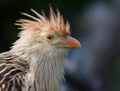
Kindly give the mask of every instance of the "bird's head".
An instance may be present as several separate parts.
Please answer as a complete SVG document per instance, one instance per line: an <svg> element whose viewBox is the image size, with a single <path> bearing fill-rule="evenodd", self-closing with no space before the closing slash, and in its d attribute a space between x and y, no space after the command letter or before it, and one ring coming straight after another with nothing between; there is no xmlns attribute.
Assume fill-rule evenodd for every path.
<svg viewBox="0 0 120 91"><path fill-rule="evenodd" d="M23 41L24 41L26 37L29 41L31 41L32 44L31 45L35 44L40 45L42 45L46 47L47 46L59 48L77 48L81 47L81 45L79 41L74 38L70 36L70 26L68 22L64 22L63 16L62 16L58 10L57 10L56 14L50 6L50 16L51 17L47 18L44 13L41 16L39 13L32 9L30 10L37 16L35 17L30 15L26 13L21 13L26 16L27 16L33 20L23 19L21 19L17 21L16 25L19 25L22 30L23 30L20 35L20 37L24 36Z"/></svg>

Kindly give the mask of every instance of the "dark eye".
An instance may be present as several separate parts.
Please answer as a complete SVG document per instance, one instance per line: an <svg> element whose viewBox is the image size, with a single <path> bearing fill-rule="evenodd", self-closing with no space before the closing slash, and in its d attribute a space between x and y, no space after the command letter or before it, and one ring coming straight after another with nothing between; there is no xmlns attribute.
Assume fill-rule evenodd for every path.
<svg viewBox="0 0 120 91"><path fill-rule="evenodd" d="M48 41L50 41L55 37L52 35L48 35L47 38Z"/></svg>

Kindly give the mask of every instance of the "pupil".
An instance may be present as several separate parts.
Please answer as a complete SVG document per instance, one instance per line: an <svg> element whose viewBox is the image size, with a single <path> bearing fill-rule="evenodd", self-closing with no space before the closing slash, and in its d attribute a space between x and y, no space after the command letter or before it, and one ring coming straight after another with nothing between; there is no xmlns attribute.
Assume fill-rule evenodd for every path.
<svg viewBox="0 0 120 91"><path fill-rule="evenodd" d="M52 39L52 36L48 36L48 39Z"/></svg>

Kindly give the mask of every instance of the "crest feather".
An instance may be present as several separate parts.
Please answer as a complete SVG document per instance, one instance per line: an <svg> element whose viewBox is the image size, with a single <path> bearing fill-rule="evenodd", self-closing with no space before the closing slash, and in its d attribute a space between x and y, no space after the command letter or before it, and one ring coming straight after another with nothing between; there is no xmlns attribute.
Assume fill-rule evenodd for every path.
<svg viewBox="0 0 120 91"><path fill-rule="evenodd" d="M44 12L45 11L42 11L42 15L38 13L38 12L33 9L30 10L36 15L36 17L26 13L22 13L22 15L24 15L32 19L32 20L25 19L21 19L17 21L18 22L14 24L17 25L21 27L20 29L25 30L39 30L44 27L44 28L48 28L50 31L58 33L62 35L70 35L70 25L68 21L66 22L65 23L62 15L61 15L58 9L57 8L56 14L53 10L51 6L50 9L50 16L48 19L46 16Z"/></svg>

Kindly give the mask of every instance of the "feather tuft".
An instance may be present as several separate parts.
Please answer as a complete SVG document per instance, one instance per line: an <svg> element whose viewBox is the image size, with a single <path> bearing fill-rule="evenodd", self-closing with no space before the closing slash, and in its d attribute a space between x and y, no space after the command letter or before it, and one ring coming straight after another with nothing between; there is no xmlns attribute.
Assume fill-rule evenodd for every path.
<svg viewBox="0 0 120 91"><path fill-rule="evenodd" d="M62 16L57 8L56 12L55 13L53 9L50 5L50 16L48 19L46 16L44 12L45 11L42 11L42 15L38 13L38 12L33 9L30 10L36 15L36 17L26 13L22 13L22 15L24 15L32 19L32 20L25 19L21 19L17 21L16 21L15 25L19 26L22 28L20 29L27 30L31 30L35 31L36 30L40 30L42 28L48 28L50 31L58 33L62 35L70 35L70 25L67 20L67 22L64 22L63 16Z"/></svg>

